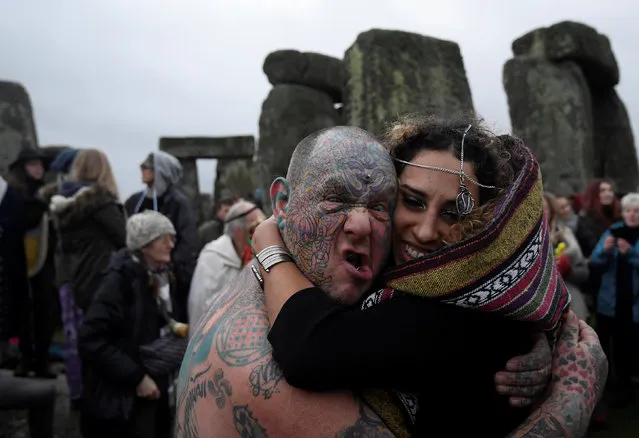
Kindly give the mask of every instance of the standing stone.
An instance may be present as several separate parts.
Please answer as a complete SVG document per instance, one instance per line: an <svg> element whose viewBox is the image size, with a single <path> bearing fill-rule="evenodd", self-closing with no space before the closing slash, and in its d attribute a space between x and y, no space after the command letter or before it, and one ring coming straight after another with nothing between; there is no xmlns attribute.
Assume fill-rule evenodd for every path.
<svg viewBox="0 0 639 438"><path fill-rule="evenodd" d="M584 24L568 21L564 21L548 27L534 30L515 40L512 45L512 49L515 56L531 55L538 57L544 57L551 61L561 61L570 60L575 62L582 70L591 86L600 87L613 87L619 83L620 75L619 68L609 40L605 35L600 34L593 28Z"/></svg>
<svg viewBox="0 0 639 438"><path fill-rule="evenodd" d="M276 85L270 92L263 103L259 123L259 142L257 156L257 163L259 167L259 186L265 193L269 193L269 187L274 178L281 176L286 176L289 161L296 146L303 138L318 130L338 125L340 121L340 117L334 106L333 99L324 92L303 86L295 85ZM267 204L265 208L270 209Z"/></svg>
<svg viewBox="0 0 639 438"><path fill-rule="evenodd" d="M412 112L433 113L444 115L460 111L469 112L473 111L471 92L467 79L459 46L455 43L406 32L374 29L360 34L355 42L347 51L344 58L345 72L345 84L344 95L346 124L360 127L374 134L381 133L386 123L400 115Z"/></svg>
<svg viewBox="0 0 639 438"><path fill-rule="evenodd" d="M605 90L593 90L592 96L594 124L595 177L605 178L613 181L618 191L622 193L633 192L639 190L639 167L632 128L625 106L613 88Z"/></svg>
<svg viewBox="0 0 639 438"><path fill-rule="evenodd" d="M29 96L26 90L22 85L12 82L0 81L0 175L4 175L8 170L9 165L16 157L22 148L37 148L38 144L31 103Z"/></svg>
<svg viewBox="0 0 639 438"><path fill-rule="evenodd" d="M578 66L571 62L556 64L542 58L524 57L517 57L504 64L503 79L508 101L513 131L522 138L535 154L541 166L544 180L544 187L557 193L577 193L581 191L592 176L591 172L593 157L593 121L589 89L583 74Z"/></svg>
<svg viewBox="0 0 639 438"><path fill-rule="evenodd" d="M231 160L219 159L217 166L217 174L215 182L215 194L219 193L218 199L233 197L245 197L254 191L257 186L258 181L255 181L252 159L235 159Z"/></svg>
<svg viewBox="0 0 639 438"><path fill-rule="evenodd" d="M329 56L311 52L301 52L294 50L279 50L269 54L264 61L263 70L272 85L302 85L322 91L331 96L334 102L342 102L343 70L342 60Z"/></svg>

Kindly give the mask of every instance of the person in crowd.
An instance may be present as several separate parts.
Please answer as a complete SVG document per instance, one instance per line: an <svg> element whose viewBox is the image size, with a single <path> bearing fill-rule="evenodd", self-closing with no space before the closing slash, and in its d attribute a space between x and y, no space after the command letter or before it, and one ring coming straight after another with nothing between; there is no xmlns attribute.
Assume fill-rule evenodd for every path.
<svg viewBox="0 0 639 438"><path fill-rule="evenodd" d="M269 273L262 267L269 320L275 321L268 337L288 383L310 390L380 388L395 389L382 398L363 393L388 425L402 420L385 406L394 402L399 409L409 405L407 429L417 436L468 436L478 429L491 436L505 436L527 417L530 411L509 406L507 398L494 392L494 376L509 358L530 350L534 331L556 331L570 299L552 263L547 263L549 242L547 225L543 218L540 170L531 153L515 137L491 135L475 117L444 118L411 116L392 125L385 139L399 175L399 196L393 219L393 259L398 267L385 275L387 288L375 288L361 306L353 307L354 301L337 302L312 284L305 264L298 271L291 257L282 264L287 273L274 266ZM323 219L346 229L350 217L365 216L364 208L350 207L347 194L334 195L329 190L324 201L316 199L328 211ZM285 246L274 220L255 232L254 247L260 262L262 249L269 248L268 255ZM364 239L350 233L347 260L362 277L371 272ZM361 191L376 183L365 171L355 173ZM368 205L372 219L390 218L390 210ZM270 189L282 199L289 199L288 188L277 180ZM454 411L463 410L469 422L453 423ZM542 314L527 308L533 301L549 307ZM275 219L285 215L286 203L274 210ZM299 225L287 219L284 228L298 229ZM462 402L456 395L463 388L469 392ZM371 342L352 342L367 333ZM304 244L289 239L287 246ZM475 357L472 367L468 367L468 357ZM436 353L442 360L426 359ZM465 378L450 382L462 374Z"/></svg>
<svg viewBox="0 0 639 438"><path fill-rule="evenodd" d="M577 213L573 209L572 202L569 196L554 196L554 204L553 211L556 216L557 226L566 226L572 231L573 235L576 231L579 217Z"/></svg>
<svg viewBox="0 0 639 438"><path fill-rule="evenodd" d="M142 181L146 186L144 190L130 196L125 203L125 208L128 216L148 209L160 212L170 219L176 229L176 238L171 260L176 277L177 301L174 311L176 316L183 320L187 320L187 303L191 280L196 264L198 243L195 211L189 199L177 186L182 177L182 167L178 160L170 154L160 151L150 153L141 165Z"/></svg>
<svg viewBox="0 0 639 438"><path fill-rule="evenodd" d="M570 209L567 198L556 197L547 191L544 195L544 210L550 229L551 243L558 264L558 268L571 295L571 308L580 320L587 321L590 315L585 298L580 289L580 285L588 279L589 271L588 265L575 236L572 229L561 218L561 214L566 215L565 209Z"/></svg>
<svg viewBox="0 0 639 438"><path fill-rule="evenodd" d="M129 217L126 227L126 246L113 255L91 305L85 315L79 334L79 347L85 370L83 395L82 428L85 437L142 437L157 438L170 436L169 396L172 388L172 374L176 373L186 346L186 337L182 343L175 335L178 324L173 314L176 304L173 277L170 266L176 231L170 219L155 211L148 210ZM160 356L160 364L153 358L154 354ZM174 346L174 341L184 345L178 348ZM179 332L180 339L187 333Z"/></svg>
<svg viewBox="0 0 639 438"><path fill-rule="evenodd" d="M623 408L634 401L635 395L632 384L639 329L639 193L631 193L621 199L622 221L615 223L604 232L590 258L590 266L603 272L596 304L597 316L597 330L604 350L610 359L617 378L616 386L617 398L614 403Z"/></svg>
<svg viewBox="0 0 639 438"><path fill-rule="evenodd" d="M77 334L82 322L82 316L89 308L102 281L102 273L108 265L112 253L124 247L126 243L126 220L123 206L119 201L117 187L109 160L102 151L95 149L85 149L79 152L72 163L68 179L62 183L58 194L51 197L50 204L50 211L58 236L58 246L59 262L56 270L65 336L65 356L70 398L73 407L79 407L82 390L82 371L77 349Z"/></svg>
<svg viewBox="0 0 639 438"><path fill-rule="evenodd" d="M24 297L28 297L29 289L24 241L26 230L26 213L20 196L10 187L5 179L0 176L0 364L4 363L9 339L20 334L20 311ZM29 411L29 433L32 438L53 438L53 416L56 393L54 383L47 381L38 381L10 376L0 375L0 409L25 409Z"/></svg>
<svg viewBox="0 0 639 438"><path fill-rule="evenodd" d="M266 338L269 322L254 265L248 264L229 287L212 300L206 319L193 335L182 366L178 388L177 437L215 435L219 437L233 436L239 431L268 431L270 436L393 436L384 423L362 400L340 392L315 394L295 389L288 385L273 358ZM293 155L285 185L290 184L290 197L282 196L282 192L271 193L282 232L291 244L290 251L299 266L304 266L304 272L331 295L354 303L372 284L372 279L382 268L390 243L391 227L389 212L393 210L397 186L394 168L389 156L373 136L356 128L336 127L317 133L301 141ZM557 432L579 433L591 412L590 400L599 398L598 382L607 365L598 345L593 345L593 351L587 351L588 374L594 377L579 390L588 390L588 396L578 396L574 388L568 390L558 385L553 388L552 404L565 399L564 411L545 405L520 426L516 436L539 433L550 420ZM543 355L515 359L508 363L509 370L538 369L524 372L524 381L517 378L523 373L505 372L498 377L499 389L507 394L535 394L535 385L544 386ZM210 403L196 397L199 385L214 377L218 380L219 407L230 401L232 387L233 411L212 409ZM369 259L354 259L350 253L354 251L349 239L359 237L365 242L356 251L370 250ZM566 336L579 330L579 324L569 318ZM569 343L583 354L586 346ZM556 350L568 355L565 345ZM476 338L477 344L490 341ZM277 415L285 407L286 415ZM244 339L243 328L249 329ZM355 261L361 262L358 271Z"/></svg>
<svg viewBox="0 0 639 438"><path fill-rule="evenodd" d="M217 202L213 210L214 214L214 218L203 223L198 229L199 250L201 251L204 247L204 246L220 237L223 233L224 223L229 210L236 200L232 198L224 198Z"/></svg>
<svg viewBox="0 0 639 438"><path fill-rule="evenodd" d="M224 235L206 245L200 254L191 284L191 289L189 295L189 326L195 328L206 311L212 297L221 292L235 279L240 271L252 257L251 248L251 238L254 230L264 219L264 213L255 205L241 199L229 209L224 226Z"/></svg>
<svg viewBox="0 0 639 438"><path fill-rule="evenodd" d="M55 374L50 370L48 362L48 352L51 342L55 324L53 312L53 301L55 296L54 285L54 246L53 233L49 232L48 204L37 193L44 184L44 176L49 164L48 158L37 149L22 149L9 168L8 184L19 196L24 206L26 233L24 241L26 252L30 294L23 297L20 313L22 317L20 336L21 363L15 370L15 376L26 377L33 370L38 377L55 378Z"/></svg>
<svg viewBox="0 0 639 438"><path fill-rule="evenodd" d="M621 218L621 208L619 200L615 195L613 188L612 183L604 180L596 180L589 184L585 191L582 198L582 209L578 219L577 226L575 233L583 253L586 257L590 257L600 238L603 234L613 223L618 222Z"/></svg>

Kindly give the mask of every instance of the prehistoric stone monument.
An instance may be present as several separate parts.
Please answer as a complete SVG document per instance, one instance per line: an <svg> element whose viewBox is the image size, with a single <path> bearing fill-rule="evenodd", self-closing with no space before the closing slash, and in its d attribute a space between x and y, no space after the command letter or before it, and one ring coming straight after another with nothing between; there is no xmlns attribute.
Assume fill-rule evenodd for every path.
<svg viewBox="0 0 639 438"><path fill-rule="evenodd" d="M260 170L261 187L267 194L269 185L275 177L285 175L292 152L299 141L316 130L342 124L354 125L378 134L387 122L400 115L415 111L447 113L473 110L471 94L459 47L455 43L405 32L374 29L360 34L353 45L345 53L344 61L316 53L303 53L293 50L279 50L268 55L262 68L273 88L263 103L259 126L259 140L257 160Z"/></svg>
<svg viewBox="0 0 639 438"><path fill-rule="evenodd" d="M24 87L18 83L5 81L0 81L0 175L4 175L8 170L9 165L23 148L38 148L38 142L33 115L32 107L29 95Z"/></svg>
<svg viewBox="0 0 639 438"><path fill-rule="evenodd" d="M183 166L183 177L180 185L197 210L198 223L208 219L210 215L210 208L205 210L199 190L198 173L196 163L197 159L217 159L217 176L214 191L215 200L219 199L223 192L222 184L228 177L227 172L234 171L233 162L242 161L250 167L255 149L255 140L253 136L237 136L233 137L160 137L159 149L175 156ZM246 192L230 194L246 195Z"/></svg>
<svg viewBox="0 0 639 438"><path fill-rule="evenodd" d="M387 123L401 115L412 112L433 112L441 114L448 114L460 111L473 111L472 97L459 46L455 43L407 32L373 29L358 35L354 44L346 51L345 57L344 110L346 124L360 127L376 134L380 134Z"/></svg>
<svg viewBox="0 0 639 438"><path fill-rule="evenodd" d="M504 86L507 94L513 131L523 138L539 159L544 176L545 187L559 193L574 193L582 190L591 178L606 178L615 182L619 192L637 191L639 183L639 168L632 130L626 109L614 88L619 82L619 69L609 39L589 26L573 22L562 22L549 27L534 30L512 42L512 49L515 56L505 64L503 74Z"/></svg>

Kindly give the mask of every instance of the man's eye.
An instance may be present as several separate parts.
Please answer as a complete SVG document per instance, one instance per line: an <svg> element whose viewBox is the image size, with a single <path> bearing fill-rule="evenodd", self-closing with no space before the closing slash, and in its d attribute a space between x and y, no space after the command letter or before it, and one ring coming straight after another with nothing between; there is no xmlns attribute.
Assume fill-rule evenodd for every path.
<svg viewBox="0 0 639 438"><path fill-rule="evenodd" d="M327 202L338 203L342 202L340 197L336 195L332 195L327 198L326 199Z"/></svg>
<svg viewBox="0 0 639 438"><path fill-rule="evenodd" d="M379 204L372 207L372 210L379 212L386 212L387 210L386 206L382 204Z"/></svg>

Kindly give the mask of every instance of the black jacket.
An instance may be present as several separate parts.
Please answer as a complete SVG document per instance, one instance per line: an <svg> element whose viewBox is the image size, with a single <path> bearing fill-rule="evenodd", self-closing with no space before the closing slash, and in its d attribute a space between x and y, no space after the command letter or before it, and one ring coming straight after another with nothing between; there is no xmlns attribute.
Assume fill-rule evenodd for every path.
<svg viewBox="0 0 639 438"><path fill-rule="evenodd" d="M51 214L59 232L57 273L58 284L70 282L76 305L86 311L102 280L102 274L108 266L111 254L125 246L126 242L126 221L123 207L114 195L101 186L92 186L75 182L65 182L59 194L51 198Z"/></svg>
<svg viewBox="0 0 639 438"><path fill-rule="evenodd" d="M155 297L149 286L149 276L143 264L134 259L130 251L126 248L119 251L112 256L108 269L86 314L79 332L78 345L86 372L85 385L86 402L90 404L92 391L100 382L134 392L138 384L147 372L143 366L140 357L139 347L152 342L160 336L160 329L165 323L158 308Z"/></svg>

